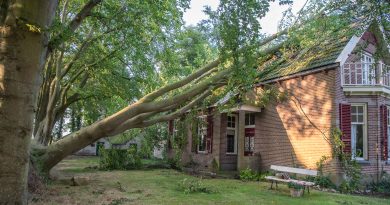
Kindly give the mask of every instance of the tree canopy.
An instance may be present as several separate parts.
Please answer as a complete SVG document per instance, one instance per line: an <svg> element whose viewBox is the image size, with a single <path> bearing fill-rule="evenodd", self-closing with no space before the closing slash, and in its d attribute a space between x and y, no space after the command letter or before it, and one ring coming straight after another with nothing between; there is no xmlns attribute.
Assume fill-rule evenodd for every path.
<svg viewBox="0 0 390 205"><path fill-rule="evenodd" d="M128 130L146 127L177 118L190 110L204 107L229 93L246 93L255 83L262 82L276 68L291 61L298 55L308 55L316 52L318 47L327 47L327 39L338 39L350 32L360 33L372 23L378 24L389 40L389 2L385 0L366 1L362 0L308 0L296 17L287 9L277 34L267 35L262 33L260 19L266 15L273 0L221 0L218 9L205 8L209 19L194 27L185 27L182 19L183 13L189 6L189 0L44 0L15 2L8 0L1 3L0 24L3 31L1 42L4 65L0 70L3 75L1 87L3 93L0 103L0 112L6 120L1 121L2 130L7 130L1 136L10 136L9 143L22 145L22 155L14 151L3 163L10 162L15 158L20 158L23 163L10 169L6 173L17 173L14 178L20 178L17 184L21 184L18 193L23 193L24 175L27 162L31 131L34 138L34 146L31 152L38 168L46 172L68 155L103 137L118 135ZM22 108L12 121L8 119L16 105ZM23 85L35 85L38 76L42 80L38 87L28 88ZM292 4L293 0L278 0L279 4ZM23 116L27 119L19 122L16 118ZM23 75L15 75L15 70L20 71ZM21 134L29 137L17 138ZM36 107L34 97L38 96ZM11 92L17 98L7 94ZM9 126L20 126L14 129Z"/></svg>

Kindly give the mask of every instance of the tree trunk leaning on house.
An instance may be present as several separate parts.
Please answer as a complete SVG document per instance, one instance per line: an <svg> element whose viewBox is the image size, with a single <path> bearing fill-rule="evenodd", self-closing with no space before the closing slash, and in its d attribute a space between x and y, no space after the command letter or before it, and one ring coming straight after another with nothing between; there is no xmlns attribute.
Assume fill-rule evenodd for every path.
<svg viewBox="0 0 390 205"><path fill-rule="evenodd" d="M211 94L211 92L227 84L227 81L233 71L231 68L224 68L220 67L221 61L218 59L211 62L187 77L174 83L165 86L145 96L136 102L106 118L96 122L89 126L84 127L77 131L49 145L46 149L42 150L37 149L35 155L42 165L41 170L46 173L59 162L67 156L77 151L103 137L116 135L130 129L135 128L147 127L156 123L168 121L176 118L198 104ZM259 46L265 45L282 35L286 34L285 30L262 41ZM262 56L277 51L282 45L277 45L266 49L259 54ZM159 98L165 96L169 93L179 89L184 89L177 94L168 98ZM169 113L164 115L158 115L162 113ZM210 72L214 73L210 77Z"/></svg>
<svg viewBox="0 0 390 205"><path fill-rule="evenodd" d="M16 1L6 0L1 2L0 9L0 27L1 31L0 36L0 90L1 94L0 101L0 185L0 199L1 203L10 204L27 204L27 194L26 190L29 159L29 148L32 131L32 127L36 94L39 88L40 83L38 78L44 61L44 56L46 52L46 41L45 30L50 24L54 14L57 5L57 1L51 0L22 0Z"/></svg>

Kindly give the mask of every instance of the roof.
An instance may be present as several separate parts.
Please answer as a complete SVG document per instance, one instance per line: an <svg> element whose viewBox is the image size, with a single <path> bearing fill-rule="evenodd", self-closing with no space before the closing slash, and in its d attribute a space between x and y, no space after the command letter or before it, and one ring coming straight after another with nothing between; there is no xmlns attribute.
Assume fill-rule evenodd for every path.
<svg viewBox="0 0 390 205"><path fill-rule="evenodd" d="M365 26L358 22L356 22L342 28L324 29L319 35L319 31L315 28L311 27L310 23L307 25L309 29L298 31L298 35L291 34L285 42L283 47L271 58L273 59L267 61L258 67L259 75L259 83L287 76L333 64L338 63L338 58L351 39L357 32L367 30L367 28L362 30L360 29Z"/></svg>
<svg viewBox="0 0 390 205"><path fill-rule="evenodd" d="M300 50L288 56L280 56L274 59L270 62L264 66L259 67L261 80L262 82L265 81L287 76L292 75L297 73L332 64L337 63L336 61L338 57L341 53L348 42L350 38L344 37L338 40L329 41L329 43L321 45L321 47L316 47L304 50Z"/></svg>

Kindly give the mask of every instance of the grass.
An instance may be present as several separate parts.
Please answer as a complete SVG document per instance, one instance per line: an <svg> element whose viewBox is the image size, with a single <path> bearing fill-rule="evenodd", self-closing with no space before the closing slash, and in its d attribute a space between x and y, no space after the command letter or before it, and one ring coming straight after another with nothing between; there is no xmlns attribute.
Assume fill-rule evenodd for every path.
<svg viewBox="0 0 390 205"><path fill-rule="evenodd" d="M229 204L288 204L292 205L313 204L368 204L372 205L381 204L390 204L390 199L386 198L378 198L321 192L313 190L310 195L306 194L301 198L291 198L287 186L281 185L278 190L269 190L269 183L263 182L242 182L238 180L230 179L202 179L204 185L216 191L216 193L194 193L186 194L178 188L179 181L185 179L193 179L194 177L169 169L155 169L127 171L102 171L87 169L85 167L97 166L98 160L96 157L73 158L75 157L64 160L55 169L58 179L54 181L48 186L46 191L41 195L34 195L29 204L105 204L109 205L120 204L220 204L228 205ZM89 177L89 184L84 186L70 186L64 183L64 179L69 178L73 176Z"/></svg>

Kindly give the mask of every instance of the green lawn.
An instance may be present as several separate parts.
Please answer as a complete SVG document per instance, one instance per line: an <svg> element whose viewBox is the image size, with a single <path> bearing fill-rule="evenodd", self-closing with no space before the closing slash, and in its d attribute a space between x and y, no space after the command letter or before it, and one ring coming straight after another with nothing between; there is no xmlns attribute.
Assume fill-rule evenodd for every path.
<svg viewBox="0 0 390 205"><path fill-rule="evenodd" d="M97 165L97 158L92 158L75 158L67 159L57 166L54 174L59 178L50 184L42 195L36 196L31 200L31 204L171 204L237 204L241 205L248 204L288 204L292 205L315 204L368 204L373 205L378 204L390 204L390 199L367 197L312 191L310 195L305 194L303 198L290 198L288 187L281 185L278 190L269 190L269 184L264 182L242 182L238 180L230 179L203 179L203 183L207 186L216 191L216 193L194 193L186 194L182 191L178 189L178 182L184 178L193 179L194 177L172 170L167 169L124 171L98 171L84 168ZM63 182L72 176L81 176L89 178L89 184L84 186L69 186Z"/></svg>

